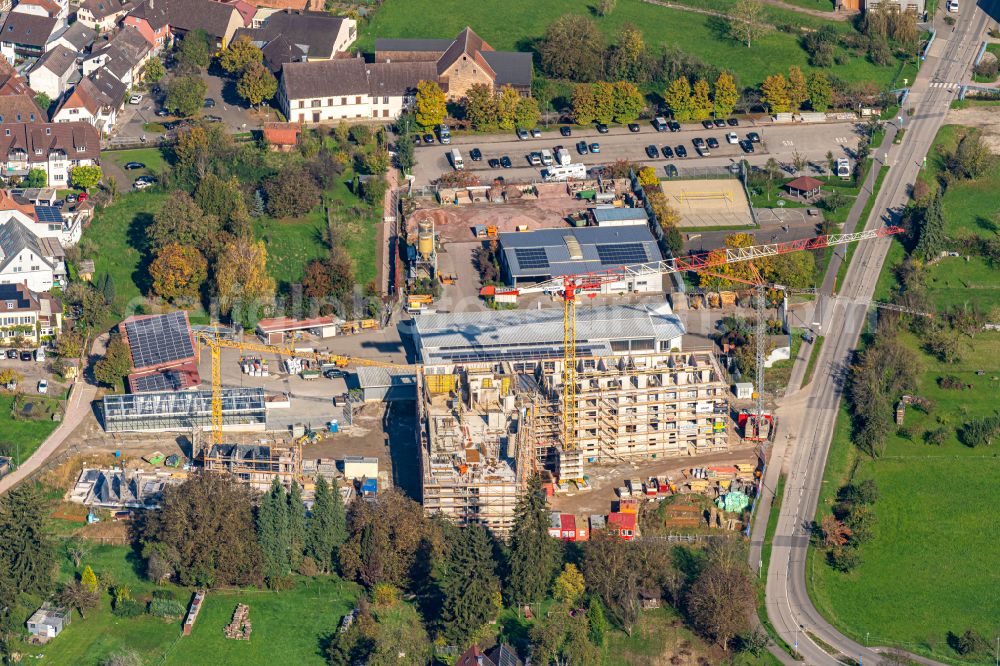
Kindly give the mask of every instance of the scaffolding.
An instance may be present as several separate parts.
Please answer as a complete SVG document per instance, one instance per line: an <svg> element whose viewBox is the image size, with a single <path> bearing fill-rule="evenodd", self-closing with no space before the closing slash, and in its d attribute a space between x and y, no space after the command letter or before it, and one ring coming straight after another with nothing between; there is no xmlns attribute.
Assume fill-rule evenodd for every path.
<svg viewBox="0 0 1000 666"><path fill-rule="evenodd" d="M293 480L302 484L302 461L300 449L296 447L280 447L261 444L244 445L240 444L214 444L204 453L203 460L204 469L209 472L227 472L256 491L266 492L272 485L275 478L287 489L290 489Z"/></svg>

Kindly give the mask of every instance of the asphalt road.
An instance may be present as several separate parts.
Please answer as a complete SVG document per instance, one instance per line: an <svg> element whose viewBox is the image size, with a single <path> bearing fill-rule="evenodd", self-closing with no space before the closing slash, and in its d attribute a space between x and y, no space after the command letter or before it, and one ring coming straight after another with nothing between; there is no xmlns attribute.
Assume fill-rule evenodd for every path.
<svg viewBox="0 0 1000 666"><path fill-rule="evenodd" d="M783 466L787 475L785 493L776 528L766 587L766 605L769 618L783 639L796 646L807 664L835 666L840 655L866 663L879 664L878 648L865 647L842 635L817 612L808 596L805 580L805 558L809 541L809 528L814 517L848 361L864 324L868 307L890 241L885 239L863 243L856 251L841 289L837 300L821 296L818 307L826 340L818 361L814 379L805 389L793 394L777 412L782 424L764 486L773 489ZM906 120L907 132L902 144L888 147L889 172L865 228L881 227L885 215L901 208L907 202L909 189L956 92L936 84L964 81L990 19L982 7L997 15L997 0L989 0L981 6L965 5L954 32L941 24L936 42L913 85L906 106L916 112ZM751 561L756 567L766 526L765 520L756 523L752 538ZM810 633L840 652L831 656L809 637ZM758 508L765 517L771 501L768 496ZM934 664L930 660L916 658L917 663Z"/></svg>
<svg viewBox="0 0 1000 666"><path fill-rule="evenodd" d="M625 159L657 167L662 178L667 162L674 164L682 175L695 169L724 167L741 158L745 158L753 165L763 165L771 156L784 164L790 164L796 152L815 163L818 172L825 168L827 152L833 152L835 156L851 156L859 138L857 126L852 122L833 122L809 124L776 124L768 122L757 124L742 121L740 126L706 130L699 124L684 124L680 132L656 132L648 122L640 123L640 133L632 133L623 127L611 128L608 134L599 134L594 128L584 131L575 129L570 137L562 137L555 127L543 133L541 138L521 141L511 134L455 136L449 145L434 144L416 147L416 163L413 173L416 185L426 185L451 169L447 156L453 147L462 151L466 169L486 180L501 175L510 180L541 180L541 167L531 167L526 160L527 153L561 145L570 151L573 163L580 162L591 167ZM644 149L651 144L658 147L684 145L688 153L687 159L649 160ZM746 156L738 146L726 143L725 135L732 130L744 139L751 130L761 135L762 143L755 144L755 153ZM699 157L691 142L695 137L716 138L720 144L709 157ZM601 151L597 154L579 155L574 147L580 140L599 143ZM509 155L514 167L507 169L490 169L487 160ZM484 160L475 162L469 158L470 149L478 147L482 152Z"/></svg>

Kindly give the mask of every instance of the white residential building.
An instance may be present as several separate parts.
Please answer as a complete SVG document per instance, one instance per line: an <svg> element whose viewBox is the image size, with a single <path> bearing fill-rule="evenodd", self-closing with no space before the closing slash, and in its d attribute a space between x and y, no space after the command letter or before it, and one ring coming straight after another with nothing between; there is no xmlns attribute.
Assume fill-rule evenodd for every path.
<svg viewBox="0 0 1000 666"><path fill-rule="evenodd" d="M70 81L74 73L78 71L78 66L76 60L76 52L62 45L58 44L38 60L28 73L28 84L36 93L44 93L52 100L58 100L70 86Z"/></svg>
<svg viewBox="0 0 1000 666"><path fill-rule="evenodd" d="M33 292L46 292L54 287L64 285L66 273L62 248L57 241L50 239L40 239L28 230L26 226L20 222L13 220L0 227L0 285L9 284L23 284Z"/></svg>
<svg viewBox="0 0 1000 666"><path fill-rule="evenodd" d="M100 137L95 128L86 122L60 123L12 123L0 124L0 173L4 178L23 177L32 169L41 169L46 172L48 183L51 187L66 188L70 181L70 172L73 167L98 164L100 152Z"/></svg>

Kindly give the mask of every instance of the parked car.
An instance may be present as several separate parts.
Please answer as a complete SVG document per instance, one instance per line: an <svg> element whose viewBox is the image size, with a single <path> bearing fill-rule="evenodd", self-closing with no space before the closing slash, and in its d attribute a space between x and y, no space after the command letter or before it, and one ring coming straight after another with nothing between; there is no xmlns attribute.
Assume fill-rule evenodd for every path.
<svg viewBox="0 0 1000 666"><path fill-rule="evenodd" d="M715 149L719 148L719 143L717 139L713 137L709 137L706 142L708 148Z"/></svg>
<svg viewBox="0 0 1000 666"><path fill-rule="evenodd" d="M78 195L78 200L79 202L83 202L87 200L89 198L89 194L87 192L83 192ZM155 178L149 177L152 178L153 182L155 182Z"/></svg>
<svg viewBox="0 0 1000 666"><path fill-rule="evenodd" d="M13 349L10 349L6 350L6 357L9 359L16 360L18 357L18 351Z"/></svg>
<svg viewBox="0 0 1000 666"><path fill-rule="evenodd" d="M714 126L717 128L722 128L726 127L726 122L725 120L720 118L716 118L714 121Z"/></svg>
<svg viewBox="0 0 1000 666"><path fill-rule="evenodd" d="M66 196L65 201L68 203L73 204L71 203L76 203L78 199L78 196L74 194L70 194Z"/></svg>
<svg viewBox="0 0 1000 666"><path fill-rule="evenodd" d="M640 125L637 123L629 123L628 126L629 131L633 133L637 133L640 132Z"/></svg>
<svg viewBox="0 0 1000 666"><path fill-rule="evenodd" d="M540 152L536 151L530 153L527 157L528 161L531 166L538 166L542 164L542 156Z"/></svg>
<svg viewBox="0 0 1000 666"><path fill-rule="evenodd" d="M502 168L511 168L512 164L511 159L507 155L500 157L500 164Z"/></svg>
<svg viewBox="0 0 1000 666"><path fill-rule="evenodd" d="M669 163L666 167L666 173L669 178L676 178L678 175L678 171L675 165Z"/></svg>
<svg viewBox="0 0 1000 666"><path fill-rule="evenodd" d="M530 136L528 131L524 129L518 128L516 131L516 135L519 140L527 140Z"/></svg>
<svg viewBox="0 0 1000 666"><path fill-rule="evenodd" d="M560 133L563 137L567 137L571 136L572 132L571 128L568 126L563 126L561 127L560 128Z"/></svg>
<svg viewBox="0 0 1000 666"><path fill-rule="evenodd" d="M330 368L323 371L323 376L328 379L341 379L346 378L347 374L343 371L335 368Z"/></svg>
<svg viewBox="0 0 1000 666"><path fill-rule="evenodd" d="M46 394L48 389L48 383L46 379L42 379L38 382L37 389L38 394Z"/></svg>
<svg viewBox="0 0 1000 666"><path fill-rule="evenodd" d="M532 138L541 138L542 134L540 130L536 128L533 128L530 132Z"/></svg>
<svg viewBox="0 0 1000 666"><path fill-rule="evenodd" d="M696 148L705 145L705 140L701 137L696 137L692 139L692 143Z"/></svg>
<svg viewBox="0 0 1000 666"><path fill-rule="evenodd" d="M223 118L220 117L215 115L206 115L202 118L208 122L223 122Z"/></svg>
<svg viewBox="0 0 1000 666"><path fill-rule="evenodd" d="M132 94L129 99L129 104L136 105L140 104L143 98L142 94Z"/></svg>
<svg viewBox="0 0 1000 666"><path fill-rule="evenodd" d="M746 135L748 140L754 143L761 143L761 136L756 132L750 132Z"/></svg>
<svg viewBox="0 0 1000 666"><path fill-rule="evenodd" d="M589 144L589 151L592 153L600 153L600 147L599 143L595 142L593 142Z"/></svg>
<svg viewBox="0 0 1000 666"><path fill-rule="evenodd" d="M668 129L672 132L677 132L681 131L681 127L679 122L671 120L667 123Z"/></svg>
<svg viewBox="0 0 1000 666"><path fill-rule="evenodd" d="M711 152L707 145L696 147L696 151L699 157L707 157L711 155Z"/></svg>
<svg viewBox="0 0 1000 666"><path fill-rule="evenodd" d="M645 149L646 155L651 159L656 159L659 155L657 147L654 145L647 145Z"/></svg>
<svg viewBox="0 0 1000 666"><path fill-rule="evenodd" d="M579 141L576 145L576 149L579 155L584 155L588 153L588 144L584 141Z"/></svg>
<svg viewBox="0 0 1000 666"><path fill-rule="evenodd" d="M125 170L132 170L143 169L147 167L144 163L132 161L125 164L124 167Z"/></svg>
<svg viewBox="0 0 1000 666"><path fill-rule="evenodd" d="M736 132L730 132L726 134L726 139L729 144L735 145L739 143L739 137Z"/></svg>
<svg viewBox="0 0 1000 666"><path fill-rule="evenodd" d="M678 158L687 158L687 151L684 145L679 145L675 147L675 153Z"/></svg>
<svg viewBox="0 0 1000 666"><path fill-rule="evenodd" d="M739 141L739 145L743 152L747 154L754 153L755 151L753 143L748 140L744 139Z"/></svg>
<svg viewBox="0 0 1000 666"><path fill-rule="evenodd" d="M727 119L727 124L732 127L734 127L739 126L739 122L737 118L731 118Z"/></svg>
<svg viewBox="0 0 1000 666"><path fill-rule="evenodd" d="M423 143L421 135L415 133L412 137L414 145L418 146L423 144L421 143Z"/></svg>
<svg viewBox="0 0 1000 666"><path fill-rule="evenodd" d="M423 136L423 142L428 145L436 143L435 142L435 138L433 134L428 133Z"/></svg>
<svg viewBox="0 0 1000 666"><path fill-rule="evenodd" d="M483 156L479 148L473 148L470 152L470 159L474 161L481 161Z"/></svg>
<svg viewBox="0 0 1000 666"><path fill-rule="evenodd" d="M704 120L703 119L702 124L705 129L713 129L714 127L712 120Z"/></svg>
<svg viewBox="0 0 1000 666"><path fill-rule="evenodd" d="M663 158L668 159L674 157L674 152L670 145L664 145L661 149L662 154Z"/></svg>
<svg viewBox="0 0 1000 666"><path fill-rule="evenodd" d="M33 355L31 351L19 351L19 357L21 361L25 361L29 362L34 360Z"/></svg>
<svg viewBox="0 0 1000 666"><path fill-rule="evenodd" d="M596 126L597 131L602 134L606 134L610 131L607 125L603 123L598 123Z"/></svg>
<svg viewBox="0 0 1000 666"><path fill-rule="evenodd" d="M488 160L488 166L495 169L500 167L500 160L496 158L492 158Z"/></svg>
<svg viewBox="0 0 1000 666"><path fill-rule="evenodd" d="M155 116L162 117L166 117L170 115L170 113L165 109L160 109L155 112Z"/></svg>
<svg viewBox="0 0 1000 666"><path fill-rule="evenodd" d="M214 108L216 105L216 100L213 98L206 98L203 104L204 108Z"/></svg>
<svg viewBox="0 0 1000 666"><path fill-rule="evenodd" d="M65 201L61 199L55 201L53 205L57 208L61 208L65 206Z"/></svg>

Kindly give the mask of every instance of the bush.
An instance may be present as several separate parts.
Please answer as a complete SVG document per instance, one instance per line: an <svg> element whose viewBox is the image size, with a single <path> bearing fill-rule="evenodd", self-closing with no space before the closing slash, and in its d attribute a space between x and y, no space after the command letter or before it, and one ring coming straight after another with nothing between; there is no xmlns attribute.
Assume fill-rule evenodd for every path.
<svg viewBox="0 0 1000 666"><path fill-rule="evenodd" d="M970 628L959 636L949 631L948 640L948 644L957 652L961 655L973 655L988 652L990 649L990 645L978 631Z"/></svg>
<svg viewBox="0 0 1000 666"><path fill-rule="evenodd" d="M314 558L308 556L304 556L298 568L297 572L301 575L310 577L319 575L321 573Z"/></svg>
<svg viewBox="0 0 1000 666"><path fill-rule="evenodd" d="M988 79L991 81L996 79L998 74L998 61L994 59L988 60L984 59L973 70L974 74L980 77Z"/></svg>
<svg viewBox="0 0 1000 666"><path fill-rule="evenodd" d="M944 445L950 436L951 430L942 426L930 431L926 431L923 436L925 443L936 446L940 446Z"/></svg>
<svg viewBox="0 0 1000 666"><path fill-rule="evenodd" d="M848 573L861 564L861 558L860 553L857 548L846 546L839 546L830 550L828 555L831 565L840 572Z"/></svg>
<svg viewBox="0 0 1000 666"><path fill-rule="evenodd" d="M983 445L988 446L992 444L992 440L1000 431L1000 416L990 416L973 419L965 424L963 426L959 432L959 438L963 444L973 448Z"/></svg>
<svg viewBox="0 0 1000 666"><path fill-rule="evenodd" d="M114 604L112 611L115 616L126 618L136 617L143 614L145 609L143 603L133 599L117 599Z"/></svg>
<svg viewBox="0 0 1000 666"><path fill-rule="evenodd" d="M173 600L177 598L174 592L170 590L153 590L152 595L153 599Z"/></svg>
<svg viewBox="0 0 1000 666"><path fill-rule="evenodd" d="M181 617L185 612L185 607L174 599L168 599L154 598L149 604L149 614L158 617L164 618Z"/></svg>

